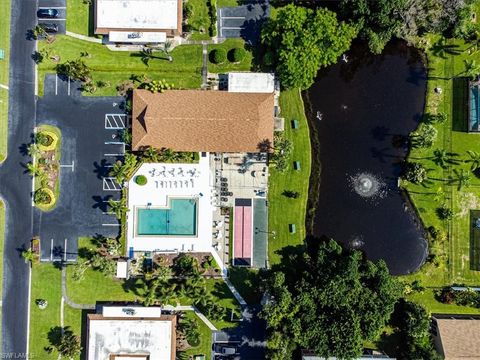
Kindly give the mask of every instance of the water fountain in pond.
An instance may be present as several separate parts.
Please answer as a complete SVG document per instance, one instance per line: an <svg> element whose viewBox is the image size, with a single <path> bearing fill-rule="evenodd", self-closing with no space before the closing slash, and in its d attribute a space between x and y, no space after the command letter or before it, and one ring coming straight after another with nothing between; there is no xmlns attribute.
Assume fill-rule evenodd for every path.
<svg viewBox="0 0 480 360"><path fill-rule="evenodd" d="M366 172L362 172L350 177L350 181L354 191L362 197L367 198L381 198L385 196L387 191L386 188L386 184L380 179L374 175Z"/></svg>
<svg viewBox="0 0 480 360"><path fill-rule="evenodd" d="M354 249L358 249L362 247L365 244L363 235L354 234L349 240L348 243L349 248Z"/></svg>

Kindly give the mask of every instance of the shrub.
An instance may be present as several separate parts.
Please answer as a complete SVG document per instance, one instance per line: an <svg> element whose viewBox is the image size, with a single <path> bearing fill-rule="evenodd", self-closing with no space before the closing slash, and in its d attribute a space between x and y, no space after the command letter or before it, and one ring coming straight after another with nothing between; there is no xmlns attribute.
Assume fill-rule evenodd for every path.
<svg viewBox="0 0 480 360"><path fill-rule="evenodd" d="M212 50L210 54L211 60L213 63L218 64L224 63L227 59L227 55L225 50L221 48L217 49Z"/></svg>
<svg viewBox="0 0 480 360"><path fill-rule="evenodd" d="M231 49L228 54L228 58L230 62L238 63L244 60L246 55L246 51L242 48L233 48L235 49Z"/></svg>
<svg viewBox="0 0 480 360"><path fill-rule="evenodd" d="M445 206L441 206L443 207L437 208L436 213L437 211L437 216L442 220L451 220L453 217L453 210Z"/></svg>
<svg viewBox="0 0 480 360"><path fill-rule="evenodd" d="M404 178L405 176L405 179L413 183L419 184L426 180L427 176L427 171L423 165L419 163L411 162L410 162L406 164Z"/></svg>
<svg viewBox="0 0 480 360"><path fill-rule="evenodd" d="M421 129L411 134L411 140L414 147L424 148L428 148L432 146L435 141L437 137L438 132L436 128L429 124L424 124Z"/></svg>
<svg viewBox="0 0 480 360"><path fill-rule="evenodd" d="M35 203L40 204L51 204L53 201L53 197L51 191L48 189L42 188L38 190L37 190L34 195L34 199Z"/></svg>
<svg viewBox="0 0 480 360"><path fill-rule="evenodd" d="M263 59L263 64L268 67L274 65L275 60L275 56L274 55L271 51L268 51L264 54Z"/></svg>
<svg viewBox="0 0 480 360"><path fill-rule="evenodd" d="M37 143L45 147L46 147L50 146L53 142L54 141L53 137L48 134L43 132L40 132L36 134L35 139Z"/></svg>
<svg viewBox="0 0 480 360"><path fill-rule="evenodd" d="M136 176L135 180L136 184L141 185L139 186L143 186L146 185L148 180L147 179L144 175L139 175L137 176Z"/></svg>
<svg viewBox="0 0 480 360"><path fill-rule="evenodd" d="M451 304L454 302L455 296L455 295L452 289L450 288L444 288L439 295L439 300L443 303L447 304Z"/></svg>

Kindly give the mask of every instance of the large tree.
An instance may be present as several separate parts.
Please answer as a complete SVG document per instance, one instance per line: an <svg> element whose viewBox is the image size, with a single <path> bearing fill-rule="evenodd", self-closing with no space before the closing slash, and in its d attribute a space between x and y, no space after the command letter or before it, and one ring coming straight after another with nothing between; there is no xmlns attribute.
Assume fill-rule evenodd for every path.
<svg viewBox="0 0 480 360"><path fill-rule="evenodd" d="M336 62L339 56L349 48L352 40L357 35L356 27L338 21L335 13L323 8L314 10L290 4L278 10L276 17L268 21L262 30L262 42L267 48L267 52L272 59L280 78L282 85L287 88L292 87L307 88L311 86L319 69Z"/></svg>
<svg viewBox="0 0 480 360"><path fill-rule="evenodd" d="M401 28L403 23L400 14L406 7L407 0L341 0L341 7L343 16L348 19L355 22L360 28L360 35L367 40L371 52L377 54L381 53L387 43L393 36L397 35Z"/></svg>
<svg viewBox="0 0 480 360"><path fill-rule="evenodd" d="M333 239L320 244L314 255L302 254L293 259L294 263L284 270L273 271L266 281L266 288L269 299L262 312L262 316L267 322L269 336L267 346L269 359L290 359L295 348L311 349L319 356L327 358L332 357L343 359L352 359L361 355L364 340L374 340L388 320L401 293L401 287L396 279L392 277L383 261L376 263L365 260L359 251L346 252Z"/></svg>

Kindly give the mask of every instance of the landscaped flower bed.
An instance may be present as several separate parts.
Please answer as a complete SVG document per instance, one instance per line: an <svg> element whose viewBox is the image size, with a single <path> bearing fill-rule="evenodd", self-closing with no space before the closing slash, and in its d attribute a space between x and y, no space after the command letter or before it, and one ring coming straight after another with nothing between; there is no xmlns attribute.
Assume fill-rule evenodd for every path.
<svg viewBox="0 0 480 360"><path fill-rule="evenodd" d="M35 139L33 143L28 146L28 154L32 157L32 161L27 165L27 169L34 178L34 189L33 198L36 206L45 212L51 210L55 207L59 194L60 157L61 137L60 130L54 126L46 125L41 125L36 130Z"/></svg>

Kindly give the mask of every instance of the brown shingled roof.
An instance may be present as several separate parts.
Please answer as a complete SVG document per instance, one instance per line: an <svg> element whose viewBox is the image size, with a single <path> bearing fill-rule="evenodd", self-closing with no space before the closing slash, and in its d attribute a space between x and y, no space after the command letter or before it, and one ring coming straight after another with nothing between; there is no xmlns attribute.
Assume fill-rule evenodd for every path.
<svg viewBox="0 0 480 360"><path fill-rule="evenodd" d="M478 360L480 359L480 319L437 319L438 337L441 343L443 350L445 360L455 360L459 359Z"/></svg>
<svg viewBox="0 0 480 360"><path fill-rule="evenodd" d="M273 143L273 123L274 94L262 93L231 93L224 91L172 90L161 93L152 93L146 90L134 90L133 95L132 128L132 144L133 150L141 150L146 147L151 146L159 149L169 148L175 151L196 152L204 151L209 152L260 152L259 144Z"/></svg>

